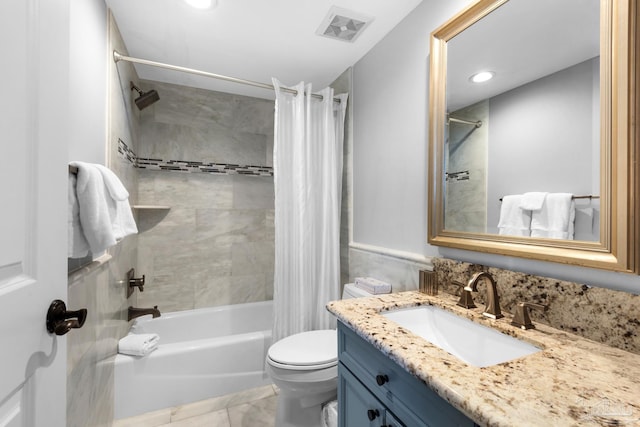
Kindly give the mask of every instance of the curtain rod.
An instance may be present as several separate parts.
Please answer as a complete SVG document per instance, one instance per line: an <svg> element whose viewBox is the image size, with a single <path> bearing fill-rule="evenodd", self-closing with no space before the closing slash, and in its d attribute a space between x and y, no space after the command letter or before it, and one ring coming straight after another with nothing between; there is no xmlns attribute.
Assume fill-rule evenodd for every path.
<svg viewBox="0 0 640 427"><path fill-rule="evenodd" d="M137 58L126 56L114 50L113 53L114 62L124 61L173 70L202 76L256 87L271 90L275 90L274 86L269 84L226 76L189 68ZM285 92L297 95L298 91L293 89L282 87L281 90ZM310 94L311 97L322 100L324 96L317 94ZM341 102L339 98L333 98L334 102Z"/></svg>

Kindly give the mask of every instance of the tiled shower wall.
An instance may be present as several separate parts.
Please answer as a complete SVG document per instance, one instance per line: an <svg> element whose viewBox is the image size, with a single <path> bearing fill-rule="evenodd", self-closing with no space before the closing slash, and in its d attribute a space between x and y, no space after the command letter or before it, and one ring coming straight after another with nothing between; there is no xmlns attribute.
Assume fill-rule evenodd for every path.
<svg viewBox="0 0 640 427"><path fill-rule="evenodd" d="M138 210L138 222L141 232L138 239L138 274L145 274L146 282L144 292L137 294L140 307L156 306L162 311L173 311L272 299L273 290L274 248L274 194L272 177L235 174L226 174L143 169L139 170L139 205L168 205L168 210ZM156 89L161 97L159 101L141 112L140 142L137 157L167 161L173 160L236 165L272 166L274 101L234 95L157 82L142 81L142 90Z"/></svg>
<svg viewBox="0 0 640 427"><path fill-rule="evenodd" d="M487 202L487 153L489 118L489 101L485 100L451 113L451 117L472 121L481 121L482 125L478 128L473 125L450 122L448 126L448 160L446 168L445 228L460 231L482 233L486 232Z"/></svg>

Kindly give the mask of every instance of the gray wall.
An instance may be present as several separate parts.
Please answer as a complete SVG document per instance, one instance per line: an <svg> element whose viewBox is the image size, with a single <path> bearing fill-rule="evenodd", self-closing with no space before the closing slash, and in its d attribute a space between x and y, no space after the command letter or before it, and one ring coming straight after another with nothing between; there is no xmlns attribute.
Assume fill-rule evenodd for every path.
<svg viewBox="0 0 640 427"><path fill-rule="evenodd" d="M269 176L223 175L203 173L139 169L139 202L143 205L167 205L170 211L155 211L141 210L138 215L140 228L138 265L139 273L146 276L145 290L137 296L139 305L144 307L157 305L161 311L174 311L272 299L273 290L274 250L274 201L273 178ZM161 100L141 112L140 143L137 152L138 157L167 160L180 160L264 166L272 165L274 101L234 95L151 81L142 81L142 89L147 90L153 88L159 92Z"/></svg>
<svg viewBox="0 0 640 427"><path fill-rule="evenodd" d="M354 66L354 123L353 184L354 222L353 241L360 243L426 255L437 255L437 249L426 245L427 141L429 34L438 26L467 4L468 0L442 1L425 0L391 32Z"/></svg>
<svg viewBox="0 0 640 427"><path fill-rule="evenodd" d="M496 234L500 208L499 198L509 194L520 194L530 191L567 192L579 195L599 195L599 185L594 188L592 176L599 176L599 169L591 170L599 157L593 159L594 150L592 145L600 131L592 126L594 94L599 101L597 78L599 62L597 57L489 99L489 134L488 157L489 161L488 186L488 215L487 232ZM578 202L580 206L589 206L589 202Z"/></svg>
<svg viewBox="0 0 640 427"><path fill-rule="evenodd" d="M632 275L585 268L461 250L434 247L426 244L427 202L426 180L427 176L427 130L429 33L471 2L465 1L425 0L391 32L354 66L354 214L354 242L394 251L406 252L419 256L443 256L453 259L541 275L608 288L627 290L636 293L640 292L640 277Z"/></svg>
<svg viewBox="0 0 640 427"><path fill-rule="evenodd" d="M105 164L105 147L106 125L105 121L107 104L105 87L107 63L106 50L106 8L103 0L91 0L78 2L70 2L70 36L71 40L70 47L71 61L74 65L70 69L71 94L72 98L70 106L71 112L75 118L68 140L69 144L69 160L77 160L96 163Z"/></svg>

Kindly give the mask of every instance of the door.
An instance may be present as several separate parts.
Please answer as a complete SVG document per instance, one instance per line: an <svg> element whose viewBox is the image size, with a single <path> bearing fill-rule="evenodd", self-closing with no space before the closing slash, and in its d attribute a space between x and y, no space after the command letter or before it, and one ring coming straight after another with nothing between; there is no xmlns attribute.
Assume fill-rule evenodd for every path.
<svg viewBox="0 0 640 427"><path fill-rule="evenodd" d="M48 308L53 299L66 299L66 248L67 146L65 137L68 133L69 13L68 0L1 0L0 5L0 41L2 90L0 94L0 426L64 426L66 422L66 338L47 333L45 321Z"/></svg>

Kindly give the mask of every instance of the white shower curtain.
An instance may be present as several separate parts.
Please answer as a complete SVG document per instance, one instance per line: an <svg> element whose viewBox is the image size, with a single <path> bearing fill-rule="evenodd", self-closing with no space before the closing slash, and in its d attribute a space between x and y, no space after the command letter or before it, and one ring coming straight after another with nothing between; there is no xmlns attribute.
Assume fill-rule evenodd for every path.
<svg viewBox="0 0 640 427"><path fill-rule="evenodd" d="M333 88L326 88L319 93L324 99L320 100L305 95L311 93L311 85L300 83L292 88L299 92L295 95L279 90L283 86L273 78L276 93L274 159L275 211L275 250L273 342L296 333L312 330L335 328L335 318L324 307L329 301L339 299L340 281L340 215L344 124L347 96L339 95L340 103L334 102Z"/></svg>

